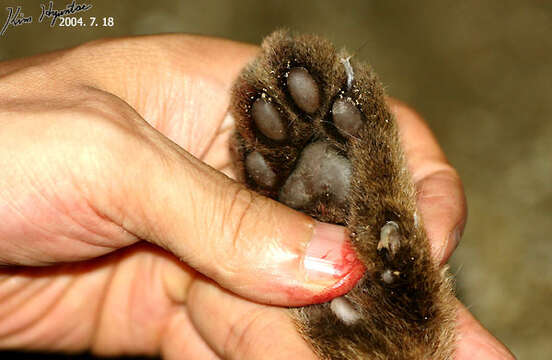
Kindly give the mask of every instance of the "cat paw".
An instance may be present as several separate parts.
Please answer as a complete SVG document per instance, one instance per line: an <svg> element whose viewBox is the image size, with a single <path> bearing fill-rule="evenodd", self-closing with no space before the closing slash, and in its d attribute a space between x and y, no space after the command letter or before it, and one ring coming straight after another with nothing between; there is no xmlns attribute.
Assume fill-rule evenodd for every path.
<svg viewBox="0 0 552 360"><path fill-rule="evenodd" d="M328 303L305 307L292 311L299 329L321 357L334 359L387 358L399 359L446 358L451 354L451 342L454 337L450 287L432 264L427 237L417 221L414 187L405 166L396 125L386 104L383 89L368 66L357 62L345 51L337 52L329 42L314 36L292 36L281 30L264 40L262 54L246 68L234 86L231 107L237 129L234 139L234 146L243 181L252 189L322 221L348 226L353 247L368 271L351 292Z"/></svg>

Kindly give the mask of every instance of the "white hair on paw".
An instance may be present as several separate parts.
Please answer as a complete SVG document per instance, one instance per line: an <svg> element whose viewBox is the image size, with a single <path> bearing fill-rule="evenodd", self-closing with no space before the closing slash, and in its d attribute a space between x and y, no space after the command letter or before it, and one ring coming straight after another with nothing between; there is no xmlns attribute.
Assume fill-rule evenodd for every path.
<svg viewBox="0 0 552 360"><path fill-rule="evenodd" d="M340 61L344 66L347 77L347 90L350 90L354 79L354 72L352 67L350 63L351 56L348 56L350 57L340 59Z"/></svg>
<svg viewBox="0 0 552 360"><path fill-rule="evenodd" d="M354 307L352 303L344 297L337 297L332 300L330 304L330 308L337 317L346 324L349 325L353 324L361 318L360 314Z"/></svg>

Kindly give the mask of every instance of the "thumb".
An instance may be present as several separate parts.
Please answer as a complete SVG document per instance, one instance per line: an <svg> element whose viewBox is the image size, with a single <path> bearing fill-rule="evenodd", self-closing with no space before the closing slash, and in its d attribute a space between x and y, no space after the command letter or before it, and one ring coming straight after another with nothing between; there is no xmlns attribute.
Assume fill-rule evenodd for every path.
<svg viewBox="0 0 552 360"><path fill-rule="evenodd" d="M148 178L129 191L133 202L124 215L126 229L143 238L162 246L181 258L185 262L226 289L252 300L268 304L294 306L326 301L349 291L362 276L365 269L348 243L348 235L344 227L319 222L301 213L251 191L200 161L176 145L171 143L163 155L152 156Z"/></svg>

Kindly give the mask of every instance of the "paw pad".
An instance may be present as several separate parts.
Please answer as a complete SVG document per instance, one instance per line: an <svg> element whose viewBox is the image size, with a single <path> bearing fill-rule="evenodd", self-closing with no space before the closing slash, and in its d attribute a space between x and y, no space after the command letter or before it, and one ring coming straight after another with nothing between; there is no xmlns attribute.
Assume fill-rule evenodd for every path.
<svg viewBox="0 0 552 360"><path fill-rule="evenodd" d="M302 67L298 67L291 69L287 75L287 86L290 94L294 102L300 109L309 114L316 112L320 105L320 95L318 86L314 79L310 74L308 70Z"/></svg>
<svg viewBox="0 0 552 360"><path fill-rule="evenodd" d="M338 205L344 205L349 191L351 174L352 173L350 161L333 150L327 142L320 141L308 145L303 151L296 167L285 183L280 193L279 200L291 207L299 209L311 204L313 199L317 197L323 197L326 201L334 203Z"/></svg>
<svg viewBox="0 0 552 360"><path fill-rule="evenodd" d="M255 124L261 133L270 139L278 141L284 140L287 138L286 125L279 112L273 104L261 97L253 103L251 113Z"/></svg>
<svg viewBox="0 0 552 360"><path fill-rule="evenodd" d="M267 163L262 155L258 152L254 151L247 156L245 160L245 166L247 171L252 178L260 185L264 187L272 187L275 185L277 178L275 173Z"/></svg>
<svg viewBox="0 0 552 360"><path fill-rule="evenodd" d="M332 109L332 115L333 121L336 127L343 135L348 136L356 136L362 124L362 117L360 112L353 102L351 98L341 98L336 100L333 104Z"/></svg>

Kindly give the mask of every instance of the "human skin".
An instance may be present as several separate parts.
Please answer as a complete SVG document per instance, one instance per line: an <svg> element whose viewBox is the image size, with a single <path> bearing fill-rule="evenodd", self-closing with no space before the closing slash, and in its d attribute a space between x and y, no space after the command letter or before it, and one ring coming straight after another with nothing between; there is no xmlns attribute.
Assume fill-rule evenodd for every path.
<svg viewBox="0 0 552 360"><path fill-rule="evenodd" d="M275 305L305 305L325 294L340 295L352 287L332 278L309 282L300 261L320 229L311 218L251 192L235 182L228 143L234 125L227 113L231 84L245 64L259 52L257 47L224 40L183 35L165 35L97 41L67 50L0 63L0 231L0 349L13 349L72 352L89 351L99 355L158 354L168 359L311 359L315 356L296 331L284 308ZM465 223L466 207L461 182L420 116L397 100L388 100L397 119L410 170L419 192L418 203L436 260L444 264L457 244ZM458 303L458 342L456 359L509 359L513 356ZM347 239L343 228L333 227L324 236L335 236L337 246ZM289 298L290 288L300 289L301 296ZM266 290L264 283L280 285Z"/></svg>

